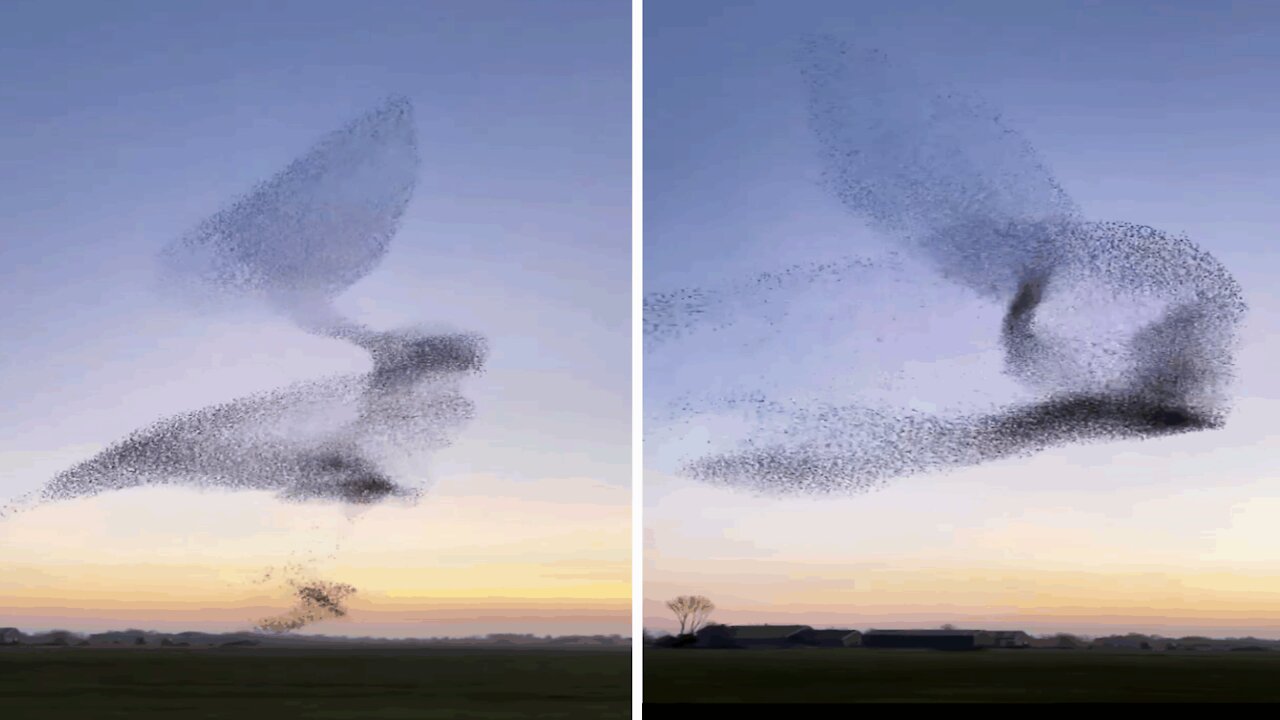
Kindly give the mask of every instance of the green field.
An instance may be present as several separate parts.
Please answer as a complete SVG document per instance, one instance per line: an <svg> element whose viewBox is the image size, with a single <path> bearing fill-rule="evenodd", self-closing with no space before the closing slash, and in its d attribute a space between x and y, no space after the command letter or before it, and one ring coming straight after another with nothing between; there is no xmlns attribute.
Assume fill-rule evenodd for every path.
<svg viewBox="0 0 1280 720"><path fill-rule="evenodd" d="M644 660L644 701L649 702L1058 702L1106 701L1163 702L1280 701L1280 652L1141 652L1022 650L959 652L847 649L737 650L646 649Z"/></svg>
<svg viewBox="0 0 1280 720"><path fill-rule="evenodd" d="M624 718L630 716L630 653L624 650L458 649L401 650L177 649L0 648L0 718L55 720L63 718L191 718L369 720L451 718Z"/></svg>

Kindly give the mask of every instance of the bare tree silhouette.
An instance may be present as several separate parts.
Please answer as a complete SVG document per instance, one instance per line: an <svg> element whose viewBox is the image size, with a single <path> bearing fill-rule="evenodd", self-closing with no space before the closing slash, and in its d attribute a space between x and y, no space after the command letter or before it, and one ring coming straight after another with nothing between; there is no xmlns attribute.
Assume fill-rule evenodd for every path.
<svg viewBox="0 0 1280 720"><path fill-rule="evenodd" d="M711 600L704 596L694 595L692 596L680 596L672 600L667 601L666 605L675 615L680 624L680 635L696 633L706 622L715 607Z"/></svg>

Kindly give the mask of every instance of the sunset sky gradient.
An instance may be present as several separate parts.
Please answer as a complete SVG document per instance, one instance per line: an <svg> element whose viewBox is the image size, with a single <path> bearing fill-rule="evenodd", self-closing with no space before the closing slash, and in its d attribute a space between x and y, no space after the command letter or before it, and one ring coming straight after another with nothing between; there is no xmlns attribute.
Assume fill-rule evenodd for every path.
<svg viewBox="0 0 1280 720"><path fill-rule="evenodd" d="M421 165L417 189L384 263L336 300L341 312L378 330L413 324L484 334L491 346L486 374L467 381L464 392L476 405L477 418L411 482L430 489L420 505L373 507L353 518L332 505L286 505L265 494L146 488L42 507L0 522L0 625L79 630L130 627L183 630L243 629L291 599L281 579L256 582L268 568L303 562L311 576L357 586L349 617L308 631L364 635L423 636L507 632L628 634L630 567L630 6L624 1L438 3L321 1L168 3L127 0L123 2L5 2L0 23L0 155L0 458L0 503L34 490L55 474L157 419L303 380L369 371L369 355L348 343L307 334L271 312L198 315L157 294L154 258L162 246L284 167L325 135L396 94L414 102Z"/></svg>
<svg viewBox="0 0 1280 720"><path fill-rule="evenodd" d="M1242 330L1234 410L1224 430L1154 440L1075 446L941 474L896 479L883 489L847 497L767 499L677 478L672 459L708 440L700 428L646 446L644 622L653 630L677 627L662 603L674 595L699 593L717 603L713 620L729 623L800 623L823 627L937 627L944 623L1039 632L1146 632L1280 637L1280 463L1280 394L1276 239L1280 221L1280 143L1273 127L1280 103L1270 80L1280 73L1280 8L1266 3L1048 1L705 3L652 0L645 5L645 292L724 287L765 270L862 254L878 241L822 190L795 49L803 33L825 33L873 47L937 83L983 96L1029 141L1089 218L1137 222L1188 236L1224 263L1242 285L1250 310ZM662 374L646 355L646 404L690 388L698 378L765 375L837 367L859 349L879 368L845 362L848 378L902 370L897 400L924 413L951 397L994 395L1002 386L998 306L922 287L917 295L866 296L842 330L835 320L820 333L782 330L786 354L751 359L731 349L693 359L697 372ZM668 348L664 368L678 368L682 355Z"/></svg>

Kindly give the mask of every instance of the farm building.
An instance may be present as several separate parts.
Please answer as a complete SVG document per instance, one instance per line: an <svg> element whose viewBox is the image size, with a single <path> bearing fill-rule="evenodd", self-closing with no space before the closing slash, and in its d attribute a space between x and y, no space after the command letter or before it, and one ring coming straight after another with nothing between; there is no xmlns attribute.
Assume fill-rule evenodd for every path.
<svg viewBox="0 0 1280 720"><path fill-rule="evenodd" d="M9 627L0 628L0 645L9 645L18 644L21 638L21 633L17 628Z"/></svg>
<svg viewBox="0 0 1280 720"><path fill-rule="evenodd" d="M1028 646L1033 648L1050 649L1079 649L1086 644L1077 637L1067 634L1058 634L1052 636L1037 638L1031 638L1028 642Z"/></svg>
<svg viewBox="0 0 1280 720"><path fill-rule="evenodd" d="M978 630L870 630L862 635L862 646L873 648L907 648L949 650L972 650L992 645L994 641L991 633Z"/></svg>
<svg viewBox="0 0 1280 720"><path fill-rule="evenodd" d="M1020 631L994 631L989 634L992 636L991 646L1001 648L1023 648L1030 647L1032 638L1027 633Z"/></svg>
<svg viewBox="0 0 1280 720"><path fill-rule="evenodd" d="M800 625L710 625L697 632L698 646L713 648L756 648L785 647L812 644L807 642L798 642L792 637L805 638L805 633L815 632L811 627Z"/></svg>
<svg viewBox="0 0 1280 720"><path fill-rule="evenodd" d="M806 628L793 633L786 638L789 644L816 647L845 647L844 639L851 634L857 632L847 629L818 629Z"/></svg>
<svg viewBox="0 0 1280 720"><path fill-rule="evenodd" d="M733 648L738 646L734 643L733 631L731 626L716 624L710 624L700 629L696 634L696 646L706 648Z"/></svg>

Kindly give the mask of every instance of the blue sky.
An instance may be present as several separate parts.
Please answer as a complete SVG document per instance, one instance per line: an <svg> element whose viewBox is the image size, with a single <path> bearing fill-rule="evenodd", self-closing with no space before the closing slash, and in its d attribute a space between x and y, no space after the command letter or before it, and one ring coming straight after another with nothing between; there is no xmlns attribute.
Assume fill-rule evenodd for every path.
<svg viewBox="0 0 1280 720"><path fill-rule="evenodd" d="M433 471L439 496L466 494L473 513L484 514L475 493L571 502L590 497L608 512L624 513L630 468L630 7L619 0L537 2L233 2L6 2L0 29L0 82L7 96L0 113L0 309L0 485L6 498L33 489L58 470L153 419L300 380L368 369L368 357L355 347L305 334L272 314L197 316L155 294L153 261L156 250L305 152L317 139L397 93L414 101L422 163L415 196L385 262L336 302L350 316L379 329L421 323L483 333L491 343L489 371L467 389L479 412L456 446L439 455ZM619 527L613 566L625 583L625 527ZM149 514L163 511L160 496L140 491L135 502ZM22 557L6 552L6 561L39 564L41 549L33 544ZM525 521L552 527L565 521L533 514Z"/></svg>
<svg viewBox="0 0 1280 720"><path fill-rule="evenodd" d="M674 475L677 459L717 438L706 427L661 434L658 424L646 428L646 623L664 624L662 598L695 590L715 598L724 621L975 622L1091 632L1127 628L1280 631L1280 618L1270 609L1280 597L1280 544L1265 531L1267 499L1280 491L1272 461L1278 448L1271 420L1280 404L1280 382L1270 368L1279 349L1268 321L1279 309L1273 289L1280 148L1273 126L1280 102L1269 87L1280 68L1280 9L1268 3L1128 2L868 2L684 3L656 0L645 7L645 291L725 287L758 272L794 263L882 253L886 246L825 193L794 50L801 34L826 33L879 49L937 83L984 96L1024 136L1091 220L1128 220L1190 237L1222 261L1242 285L1251 309L1242 332L1235 414L1225 430L1177 439L1072 447L946 474L902 479L872 494L841 499L766 499L692 484ZM747 353L727 341L762 329L757 317L742 332L646 349L646 415L656 419L664 399L760 377L798 393L863 392L881 376L901 371L888 393L903 405L927 410L967 396L1003 396L996 335L1001 309L928 283L912 290L896 281L839 297L805 297L784 331ZM989 577L990 593L955 588L963 577ZM802 312L849 311L846 324Z"/></svg>

